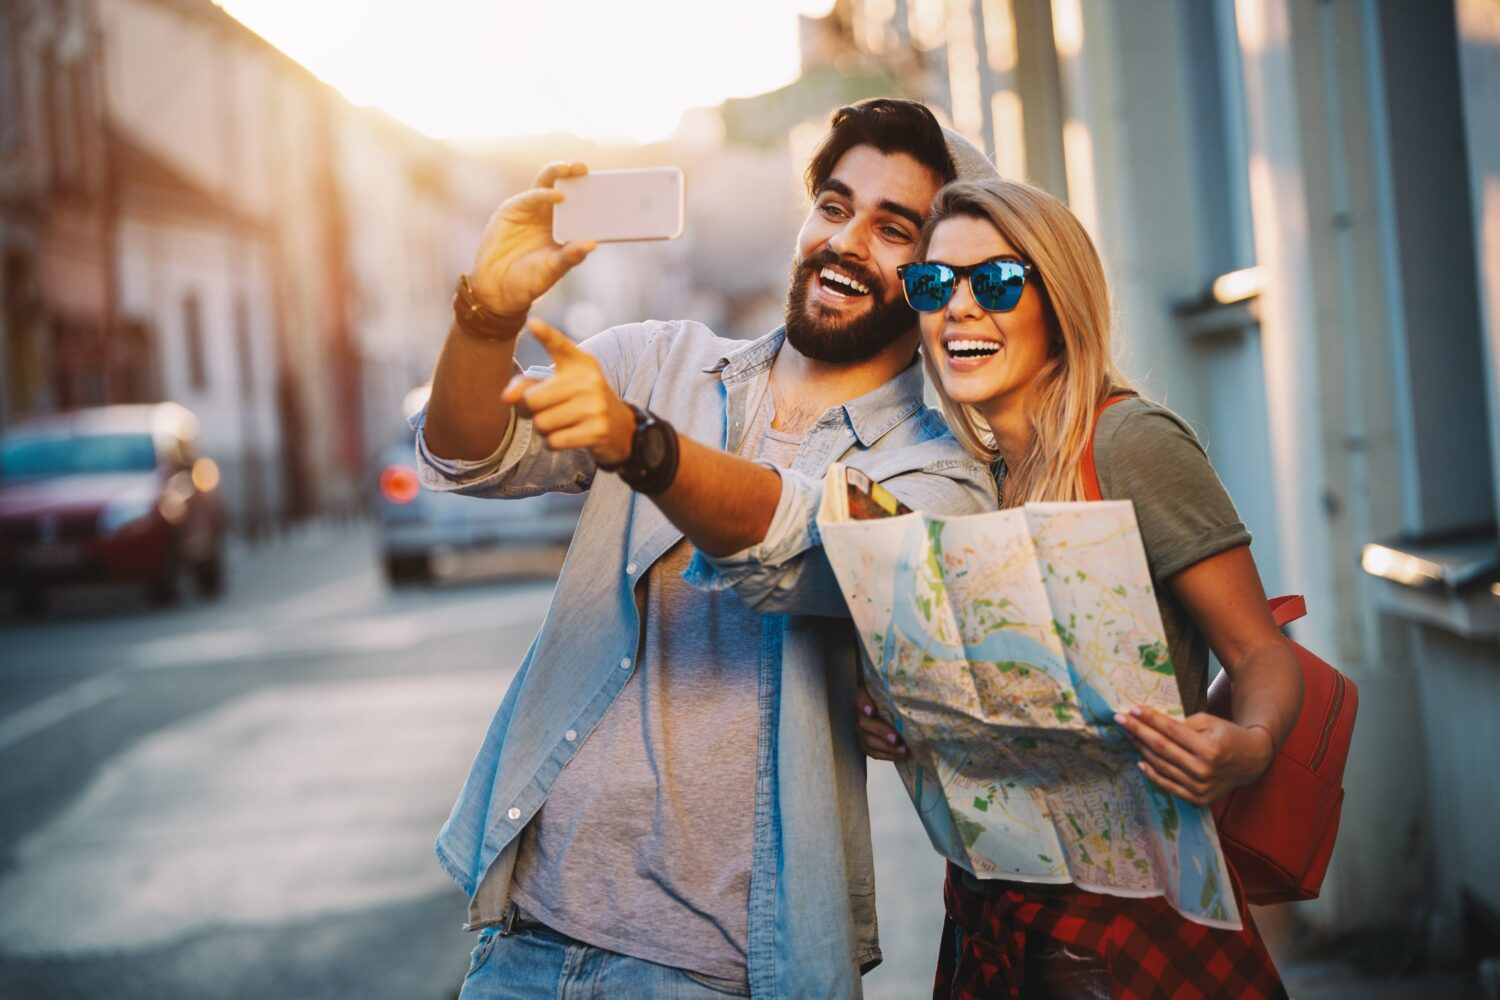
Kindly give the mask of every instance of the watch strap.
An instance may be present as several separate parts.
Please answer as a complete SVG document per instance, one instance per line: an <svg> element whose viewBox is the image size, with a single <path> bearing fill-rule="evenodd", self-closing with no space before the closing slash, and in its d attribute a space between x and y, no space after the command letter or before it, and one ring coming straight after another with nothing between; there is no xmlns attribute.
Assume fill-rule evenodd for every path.
<svg viewBox="0 0 1500 1000"><path fill-rule="evenodd" d="M655 495L665 491L675 479L679 462L679 445L677 433L670 423L653 414L632 405L637 415L637 423L630 457L616 471L620 478L635 491L648 495Z"/></svg>

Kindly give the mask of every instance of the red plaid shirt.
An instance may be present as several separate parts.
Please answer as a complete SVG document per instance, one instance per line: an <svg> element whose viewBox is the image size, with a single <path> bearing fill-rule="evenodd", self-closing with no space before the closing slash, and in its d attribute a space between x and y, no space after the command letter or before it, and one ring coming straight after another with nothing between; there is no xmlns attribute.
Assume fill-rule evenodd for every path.
<svg viewBox="0 0 1500 1000"><path fill-rule="evenodd" d="M1170 907L1162 897L1134 898L1110 896L1067 887L1032 887L1011 881L987 894L967 888L958 869L950 863L943 893L946 913L942 947L934 989L934 1000L984 1000L1031 995L1026 992L1026 948L1050 941L1064 945L1072 952L1097 957L1109 979L1110 996L1117 1000L1176 1000L1180 998L1226 998L1266 1000L1288 996L1245 906L1236 876L1234 887L1245 927L1239 932L1210 928L1188 920Z"/></svg>

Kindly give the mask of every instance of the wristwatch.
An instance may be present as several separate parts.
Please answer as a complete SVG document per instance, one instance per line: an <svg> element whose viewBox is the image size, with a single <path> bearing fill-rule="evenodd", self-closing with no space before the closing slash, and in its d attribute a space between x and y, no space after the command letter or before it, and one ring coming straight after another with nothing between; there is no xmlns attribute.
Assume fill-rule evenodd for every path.
<svg viewBox="0 0 1500 1000"><path fill-rule="evenodd" d="M616 466L600 466L615 473L631 488L646 495L655 495L665 491L674 482L679 460L679 445L676 431L668 422L633 404L626 403L635 414L636 422L630 455L624 462Z"/></svg>
<svg viewBox="0 0 1500 1000"><path fill-rule="evenodd" d="M455 323L461 331L476 338L503 341L516 339L525 321L525 314L501 313L491 308L480 301L471 286L467 274L460 274L457 281L453 305Z"/></svg>

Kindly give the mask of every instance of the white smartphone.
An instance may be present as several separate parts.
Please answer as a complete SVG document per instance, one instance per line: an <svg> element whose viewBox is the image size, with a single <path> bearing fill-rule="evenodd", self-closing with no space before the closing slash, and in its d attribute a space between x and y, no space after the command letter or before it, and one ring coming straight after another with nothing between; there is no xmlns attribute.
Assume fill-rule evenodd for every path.
<svg viewBox="0 0 1500 1000"><path fill-rule="evenodd" d="M577 240L593 240L602 242L676 239L684 229L684 175L679 167L600 170L582 176L559 179L555 185L565 198L553 209L553 237L559 244Z"/></svg>

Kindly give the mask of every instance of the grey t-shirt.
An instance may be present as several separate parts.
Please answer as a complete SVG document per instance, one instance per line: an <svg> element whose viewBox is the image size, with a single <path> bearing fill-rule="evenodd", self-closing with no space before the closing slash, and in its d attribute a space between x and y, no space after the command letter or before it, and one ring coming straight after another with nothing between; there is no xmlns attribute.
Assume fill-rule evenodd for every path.
<svg viewBox="0 0 1500 1000"><path fill-rule="evenodd" d="M1189 715L1204 708L1208 651L1206 640L1164 581L1185 568L1229 548L1250 543L1250 535L1190 426L1168 409L1140 399L1129 399L1108 407L1100 417L1094 439L1095 461L1103 499L1132 500L1153 579L1173 666L1185 710Z"/></svg>
<svg viewBox="0 0 1500 1000"><path fill-rule="evenodd" d="M763 616L746 608L731 591L704 593L681 579L694 550L684 539L652 566L637 589L642 625L636 671L604 717L556 781L537 817L523 831L515 872L516 903L554 929L590 945L673 967L744 983L759 724L758 688ZM802 440L770 429L772 406L767 392L741 451L789 467Z"/></svg>

